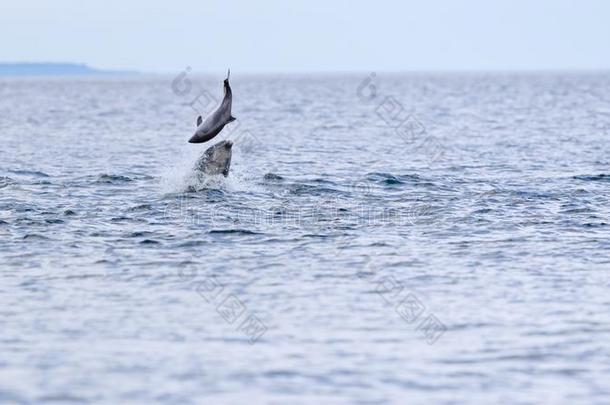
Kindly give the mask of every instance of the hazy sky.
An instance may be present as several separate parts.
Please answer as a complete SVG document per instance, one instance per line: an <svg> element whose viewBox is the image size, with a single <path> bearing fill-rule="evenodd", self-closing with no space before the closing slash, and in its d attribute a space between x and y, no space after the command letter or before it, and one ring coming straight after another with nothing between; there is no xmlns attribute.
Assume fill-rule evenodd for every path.
<svg viewBox="0 0 610 405"><path fill-rule="evenodd" d="M568 69L610 69L610 1L598 0L448 0L392 1L386 0L354 1L332 0L173 0L169 1L133 0L88 1L84 0L2 0L0 7L0 61L65 61L84 62L97 67L162 72L175 72L189 66L198 71L224 71L228 67L240 72L461 70Z"/></svg>

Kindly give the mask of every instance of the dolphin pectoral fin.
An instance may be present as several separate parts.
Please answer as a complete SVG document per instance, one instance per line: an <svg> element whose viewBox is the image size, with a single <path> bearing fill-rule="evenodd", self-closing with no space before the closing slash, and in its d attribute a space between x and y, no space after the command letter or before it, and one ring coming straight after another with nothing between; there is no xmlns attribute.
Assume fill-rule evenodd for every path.
<svg viewBox="0 0 610 405"><path fill-rule="evenodd" d="M197 121L197 126L201 125L202 121L202 117L200 116L198 116Z"/></svg>
<svg viewBox="0 0 610 405"><path fill-rule="evenodd" d="M228 123L232 122L236 120L236 118L232 116L230 116L227 122Z"/></svg>
<svg viewBox="0 0 610 405"><path fill-rule="evenodd" d="M229 67L226 80L229 80L230 74L230 69Z"/></svg>

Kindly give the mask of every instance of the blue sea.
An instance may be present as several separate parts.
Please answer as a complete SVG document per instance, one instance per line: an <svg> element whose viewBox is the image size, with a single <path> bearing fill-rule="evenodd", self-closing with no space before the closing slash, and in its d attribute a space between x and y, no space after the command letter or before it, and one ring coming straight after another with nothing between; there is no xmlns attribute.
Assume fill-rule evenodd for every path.
<svg viewBox="0 0 610 405"><path fill-rule="evenodd" d="M147 404L378 404L538 403L559 404L608 404L610 392L610 73L380 73L309 75L232 75L234 122L207 144L187 144L196 127L196 118L213 110L222 96L222 76L195 76L188 70L165 76L0 78L0 404L130 403ZM231 172L227 178L195 176L193 165L206 148L225 138L234 142Z"/></svg>

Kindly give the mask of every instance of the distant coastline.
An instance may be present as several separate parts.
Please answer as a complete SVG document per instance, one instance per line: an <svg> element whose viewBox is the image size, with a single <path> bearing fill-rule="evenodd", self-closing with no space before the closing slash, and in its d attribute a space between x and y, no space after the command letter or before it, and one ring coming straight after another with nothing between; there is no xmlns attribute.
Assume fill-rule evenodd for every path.
<svg viewBox="0 0 610 405"><path fill-rule="evenodd" d="M0 76L74 76L107 75L125 75L138 74L138 72L132 71L106 70L93 68L85 64L71 63L0 63Z"/></svg>

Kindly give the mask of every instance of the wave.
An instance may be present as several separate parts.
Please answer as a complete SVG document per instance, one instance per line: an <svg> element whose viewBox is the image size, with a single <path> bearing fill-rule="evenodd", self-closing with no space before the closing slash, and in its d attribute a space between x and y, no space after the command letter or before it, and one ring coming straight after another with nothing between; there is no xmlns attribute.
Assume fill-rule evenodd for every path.
<svg viewBox="0 0 610 405"><path fill-rule="evenodd" d="M96 183L101 184L111 184L122 183L131 182L134 180L129 177L120 175L105 174L102 174L96 179Z"/></svg>
<svg viewBox="0 0 610 405"><path fill-rule="evenodd" d="M572 177L577 180L589 181L593 181L610 182L610 175L608 174L600 174L596 175L579 175Z"/></svg>
<svg viewBox="0 0 610 405"><path fill-rule="evenodd" d="M11 170L10 172L15 174L28 176L41 177L47 178L51 176L41 171L23 170Z"/></svg>
<svg viewBox="0 0 610 405"><path fill-rule="evenodd" d="M16 184L16 181L9 177L0 177L0 188L4 188L10 185Z"/></svg>
<svg viewBox="0 0 610 405"><path fill-rule="evenodd" d="M214 229L216 230L211 230L207 233L210 234L233 234L252 235L260 235L261 233L244 229Z"/></svg>

